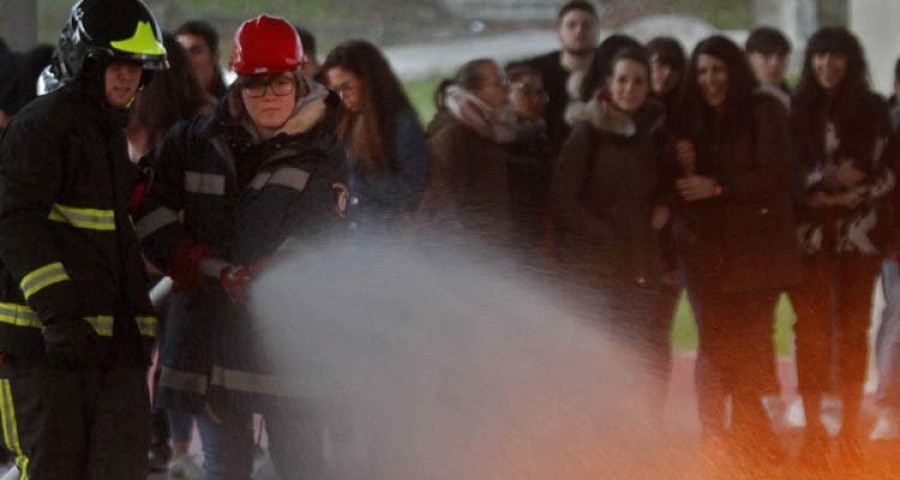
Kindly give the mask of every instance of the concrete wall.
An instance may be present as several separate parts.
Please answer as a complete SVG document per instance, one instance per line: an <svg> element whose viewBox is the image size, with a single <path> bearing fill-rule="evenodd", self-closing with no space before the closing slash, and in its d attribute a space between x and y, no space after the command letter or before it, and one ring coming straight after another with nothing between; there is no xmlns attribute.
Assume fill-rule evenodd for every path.
<svg viewBox="0 0 900 480"><path fill-rule="evenodd" d="M34 47L37 41L37 0L0 0L0 34L13 51L24 51Z"/></svg>
<svg viewBox="0 0 900 480"><path fill-rule="evenodd" d="M893 67L900 53L900 0L851 0L850 5L850 27L857 35L863 44L869 63L873 83L878 91L887 94L892 89Z"/></svg>

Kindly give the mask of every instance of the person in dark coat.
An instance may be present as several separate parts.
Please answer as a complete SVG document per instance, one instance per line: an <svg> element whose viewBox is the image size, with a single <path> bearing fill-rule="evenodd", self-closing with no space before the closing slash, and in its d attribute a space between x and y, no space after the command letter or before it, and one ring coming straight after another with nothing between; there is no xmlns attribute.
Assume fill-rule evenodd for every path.
<svg viewBox="0 0 900 480"><path fill-rule="evenodd" d="M249 478L253 464L252 413L266 416L271 456L282 478L324 478L325 460L322 456L324 427L293 379L269 358L266 342L247 308L247 288L270 261L275 262L291 245L308 246L331 240L331 233L342 230L349 194L346 185L345 153L335 135L340 100L323 87L305 78L300 71L305 58L296 31L286 20L262 15L241 24L235 35L231 66L239 76L213 114L175 125L151 165L155 179L134 219L147 258L169 275L181 294L175 297L161 357L162 371L157 394L161 406L195 412L205 454L205 471L209 479Z"/></svg>
<svg viewBox="0 0 900 480"><path fill-rule="evenodd" d="M570 103L587 101L603 78L594 79L598 82L585 96L582 84L594 64L598 39L598 18L596 9L593 3L582 0L571 0L560 9L557 18L557 31L561 46L559 50L526 60L521 63L528 63L539 71L543 79L549 98L544 117L552 144L557 151L567 136L571 127L565 123L565 113Z"/></svg>
<svg viewBox="0 0 900 480"><path fill-rule="evenodd" d="M146 478L150 409L146 379L150 351L157 323L146 289L147 280L128 202L138 174L128 158L124 129L129 108L139 88L147 83L153 71L166 68L166 55L158 25L147 7L138 0L86 0L76 3L60 36L52 67L62 87L30 103L14 117L0 138L0 400L5 448L14 453L21 478Z"/></svg>
<svg viewBox="0 0 900 480"><path fill-rule="evenodd" d="M686 55L683 48L677 39L662 36L653 38L646 44L649 51L652 71L652 79L651 84L653 96L665 105L667 114L671 114L675 106L681 86L685 79Z"/></svg>
<svg viewBox="0 0 900 480"><path fill-rule="evenodd" d="M762 403L762 396L778 390L773 339L773 313L781 291L798 283L798 254L794 237L795 222L791 202L790 149L787 112L773 96L756 90L757 83L741 49L726 37L712 36L698 44L691 57L682 98L674 114L674 154L684 175L674 182L679 200L674 229L681 273L696 316L699 338L696 378L699 409L704 445L715 453L724 445L732 447L736 455L763 466L783 459L783 454ZM730 427L726 408L729 397L731 401Z"/></svg>
<svg viewBox="0 0 900 480"><path fill-rule="evenodd" d="M489 59L476 59L461 66L452 80L445 80L438 88L437 102L439 109L428 128L429 166L428 184L420 209L420 217L433 227L476 236L491 243L508 245L511 238L511 212L508 168L509 154L505 147L517 139L515 114L508 104L508 84L502 71L494 61Z"/></svg>
<svg viewBox="0 0 900 480"><path fill-rule="evenodd" d="M786 107L790 107L790 99L791 91L785 78L786 71L791 51L791 43L782 31L774 28L764 26L753 29L745 44L745 51L752 68L761 88L768 90L771 94L782 100Z"/></svg>
<svg viewBox="0 0 900 480"><path fill-rule="evenodd" d="M227 87L222 70L219 65L220 55L218 33L214 26L203 20L191 20L181 25L174 33L177 40L186 51L199 81L204 90L218 100L222 99L227 92Z"/></svg>
<svg viewBox="0 0 900 480"><path fill-rule="evenodd" d="M821 399L823 393L837 391L843 403L841 433L838 438L839 453L848 461L860 460L857 430L866 372L872 292L878 273L887 233L883 209L885 199L896 183L893 174L882 161L882 154L889 135L889 120L883 100L869 88L866 64L861 44L844 28L823 28L813 35L807 47L802 78L792 102L792 127L796 150L798 233L803 259L803 283L790 294L798 317L795 326L797 359L798 387L803 399L806 422L803 457L809 465L821 464L822 458L829 453L828 438L821 419Z"/></svg>
<svg viewBox="0 0 900 480"><path fill-rule="evenodd" d="M650 66L647 51L642 49L624 49L612 59L613 69L604 91L590 103L587 117L576 126L560 153L553 181L553 208L559 240L559 255L563 268L582 278L582 283L594 288L613 305L607 312L615 312L615 317L600 319L645 358L653 371L655 385L645 390L646 397L641 400L654 405L656 412L661 414L665 382L668 377L671 318L656 326L654 311L661 278L657 233L668 222L670 201L661 166L664 107L650 97Z"/></svg>
<svg viewBox="0 0 900 480"><path fill-rule="evenodd" d="M352 194L348 213L354 223L370 230L393 229L406 222L418 206L425 189L427 170L427 149L424 131L414 110L389 64L377 47L366 41L352 41L340 45L330 52L322 67L323 76L327 79L327 86L340 95L345 110L337 132L348 153L348 166L351 173L349 186Z"/></svg>
<svg viewBox="0 0 900 480"><path fill-rule="evenodd" d="M544 113L549 98L539 71L528 64L514 64L507 67L506 74L510 82L509 101L515 112L518 131L517 139L506 148L511 155L508 167L511 208L515 230L522 240L523 247L532 250L539 248L552 249L551 223L548 205L548 197L555 156L547 131Z"/></svg>

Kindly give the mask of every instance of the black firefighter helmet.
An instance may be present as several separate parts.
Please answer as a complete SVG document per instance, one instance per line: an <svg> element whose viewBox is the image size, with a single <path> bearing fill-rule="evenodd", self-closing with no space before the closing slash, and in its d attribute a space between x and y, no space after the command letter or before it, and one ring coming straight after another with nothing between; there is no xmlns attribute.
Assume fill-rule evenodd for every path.
<svg viewBox="0 0 900 480"><path fill-rule="evenodd" d="M151 12L141 0L79 0L72 8L68 21L60 34L58 46L54 54L52 72L59 82L66 83L79 77L89 62L97 62L102 68L115 59L134 61L140 64L144 72L142 86L149 82L152 71L167 68L168 64L160 29Z"/></svg>

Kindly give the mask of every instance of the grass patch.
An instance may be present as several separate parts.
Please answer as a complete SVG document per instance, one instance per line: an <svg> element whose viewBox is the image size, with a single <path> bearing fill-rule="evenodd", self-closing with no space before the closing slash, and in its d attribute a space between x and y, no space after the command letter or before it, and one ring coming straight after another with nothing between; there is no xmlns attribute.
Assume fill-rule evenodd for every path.
<svg viewBox="0 0 900 480"><path fill-rule="evenodd" d="M417 112L424 126L428 124L434 115L436 111L433 99L434 93L438 84L442 79L439 77L429 77L431 78L412 80L404 82L403 86L410 101Z"/></svg>

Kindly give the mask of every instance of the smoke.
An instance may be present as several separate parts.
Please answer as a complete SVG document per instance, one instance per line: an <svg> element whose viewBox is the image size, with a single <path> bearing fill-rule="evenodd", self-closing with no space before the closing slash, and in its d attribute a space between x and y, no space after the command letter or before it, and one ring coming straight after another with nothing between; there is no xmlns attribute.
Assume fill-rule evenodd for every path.
<svg viewBox="0 0 900 480"><path fill-rule="evenodd" d="M689 478L678 473L684 454L665 447L658 418L646 408L648 378L637 355L604 332L594 319L604 302L594 296L586 307L555 287L555 280L542 280L510 259L490 260L494 255L474 255L483 250L461 244L451 247L371 239L309 250L272 269L254 288L254 311L271 354L327 424L326 449L333 478L344 479L592 479Z"/></svg>

